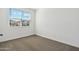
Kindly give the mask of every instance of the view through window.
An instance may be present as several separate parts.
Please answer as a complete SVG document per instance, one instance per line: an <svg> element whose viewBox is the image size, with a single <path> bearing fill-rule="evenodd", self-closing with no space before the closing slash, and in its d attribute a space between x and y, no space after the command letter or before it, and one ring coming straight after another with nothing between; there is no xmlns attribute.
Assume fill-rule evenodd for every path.
<svg viewBox="0 0 79 59"><path fill-rule="evenodd" d="M9 14L10 22L10 26L29 26L30 24L31 17L31 13L29 12L25 12L21 10L13 8L10 8L9 11L10 11Z"/></svg>

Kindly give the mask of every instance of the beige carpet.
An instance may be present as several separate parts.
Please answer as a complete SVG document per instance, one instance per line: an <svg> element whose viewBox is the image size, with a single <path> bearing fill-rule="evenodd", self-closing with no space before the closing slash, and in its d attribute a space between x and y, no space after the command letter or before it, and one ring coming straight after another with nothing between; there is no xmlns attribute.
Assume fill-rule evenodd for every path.
<svg viewBox="0 0 79 59"><path fill-rule="evenodd" d="M6 42L0 43L0 51L79 51L79 48L73 47L66 44L61 43L56 41L50 40L46 38L41 37L36 35L34 35L26 37L13 40L8 41Z"/></svg>

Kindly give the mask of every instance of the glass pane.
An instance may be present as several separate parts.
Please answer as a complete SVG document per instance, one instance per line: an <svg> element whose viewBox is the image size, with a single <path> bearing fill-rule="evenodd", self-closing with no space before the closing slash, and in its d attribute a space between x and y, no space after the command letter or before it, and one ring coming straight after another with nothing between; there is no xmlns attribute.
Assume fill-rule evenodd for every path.
<svg viewBox="0 0 79 59"><path fill-rule="evenodd" d="M31 13L29 13L25 12L27 13L23 12L22 16L22 20L30 20L31 18Z"/></svg>
<svg viewBox="0 0 79 59"><path fill-rule="evenodd" d="M10 25L13 26L29 26L30 25L31 13L27 12L24 12L20 10L13 8L10 9L10 15L9 13L10 17Z"/></svg>
<svg viewBox="0 0 79 59"><path fill-rule="evenodd" d="M20 26L21 24L21 18L22 12L21 11L14 8L11 8L10 11L10 26Z"/></svg>
<svg viewBox="0 0 79 59"><path fill-rule="evenodd" d="M11 18L15 19L13 18L17 19L21 19L22 12L20 10L14 9L10 9L10 18L13 19Z"/></svg>

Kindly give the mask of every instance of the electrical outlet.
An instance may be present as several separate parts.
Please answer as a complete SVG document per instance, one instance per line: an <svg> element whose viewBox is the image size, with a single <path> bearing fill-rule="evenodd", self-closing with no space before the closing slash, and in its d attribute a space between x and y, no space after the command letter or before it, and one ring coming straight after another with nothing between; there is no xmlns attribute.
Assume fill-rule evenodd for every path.
<svg viewBox="0 0 79 59"><path fill-rule="evenodd" d="M3 34L0 34L0 36L3 36Z"/></svg>

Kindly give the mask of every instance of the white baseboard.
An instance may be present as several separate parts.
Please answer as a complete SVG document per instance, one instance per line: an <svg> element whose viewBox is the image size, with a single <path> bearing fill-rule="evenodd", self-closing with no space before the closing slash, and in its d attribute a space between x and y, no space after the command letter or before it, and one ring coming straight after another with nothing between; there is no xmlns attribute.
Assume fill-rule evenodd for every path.
<svg viewBox="0 0 79 59"><path fill-rule="evenodd" d="M66 44L72 46L79 48L79 45L74 44L63 41L55 39L54 37L49 37L44 35L36 34L36 35L47 38L51 40L58 41L58 42Z"/></svg>
<svg viewBox="0 0 79 59"><path fill-rule="evenodd" d="M34 35L36 35L47 38L51 40L54 40L62 43L67 44L71 46L73 46L79 48L79 45L73 44L70 42L70 43L60 40L58 40L53 37L49 37L44 35L36 34L32 34L28 35L20 37L9 38L4 40L0 40L0 42L3 42L16 39L29 36Z"/></svg>
<svg viewBox="0 0 79 59"><path fill-rule="evenodd" d="M4 37L5 40L0 40L0 42L6 42L4 41L14 40L20 38L30 36L35 34L30 34L28 35L19 37L9 38L5 39Z"/></svg>

